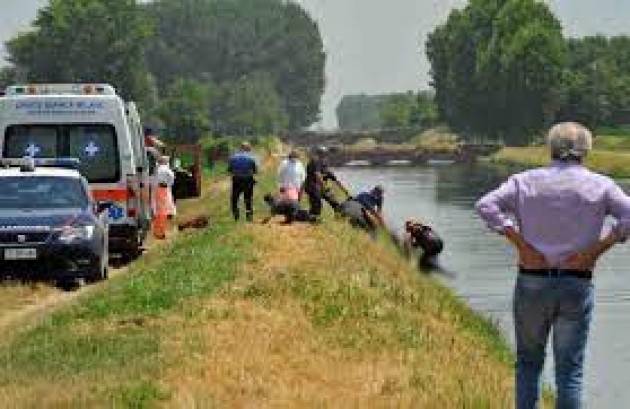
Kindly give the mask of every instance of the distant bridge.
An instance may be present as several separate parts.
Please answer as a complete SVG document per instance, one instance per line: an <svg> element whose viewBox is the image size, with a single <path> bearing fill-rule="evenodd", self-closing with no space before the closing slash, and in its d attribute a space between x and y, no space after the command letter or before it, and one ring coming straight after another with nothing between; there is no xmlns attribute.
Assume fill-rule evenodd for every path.
<svg viewBox="0 0 630 409"><path fill-rule="evenodd" d="M461 145L455 150L451 152L443 152L435 151L419 148L382 148L378 147L371 149L358 149L338 147L334 147L329 151L328 160L331 166L343 166L352 163L363 163L376 166L391 165L416 165L425 164L433 160L450 161L468 163L474 162L478 157L491 155L500 149L502 145L490 144L482 145Z"/></svg>
<svg viewBox="0 0 630 409"><path fill-rule="evenodd" d="M351 145L362 139L369 138L373 139L382 144L399 144L407 142L414 136L421 133L426 129L418 128L397 128L393 129L385 129L369 131L347 131L343 130L326 132L304 131L286 134L282 136L282 140L295 146L308 147L319 145Z"/></svg>

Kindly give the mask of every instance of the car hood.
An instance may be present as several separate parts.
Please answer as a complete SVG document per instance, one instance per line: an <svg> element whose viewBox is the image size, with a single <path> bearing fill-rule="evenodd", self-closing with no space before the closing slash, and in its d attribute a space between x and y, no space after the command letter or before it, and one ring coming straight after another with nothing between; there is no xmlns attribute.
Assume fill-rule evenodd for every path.
<svg viewBox="0 0 630 409"><path fill-rule="evenodd" d="M88 223L92 221L92 217L87 211L80 209L65 209L61 210L36 210L32 211L24 210L0 210L0 230L8 230L16 228L30 230L47 230L65 226Z"/></svg>

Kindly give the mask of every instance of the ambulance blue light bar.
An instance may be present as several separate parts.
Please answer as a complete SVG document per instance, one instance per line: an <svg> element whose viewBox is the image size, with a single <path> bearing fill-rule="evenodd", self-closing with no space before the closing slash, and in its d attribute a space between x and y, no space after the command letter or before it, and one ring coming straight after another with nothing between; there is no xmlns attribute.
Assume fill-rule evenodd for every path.
<svg viewBox="0 0 630 409"><path fill-rule="evenodd" d="M6 96L12 96L37 95L116 95L115 88L108 84L100 84L97 83L93 84L42 84L16 85L10 86L6 88Z"/></svg>

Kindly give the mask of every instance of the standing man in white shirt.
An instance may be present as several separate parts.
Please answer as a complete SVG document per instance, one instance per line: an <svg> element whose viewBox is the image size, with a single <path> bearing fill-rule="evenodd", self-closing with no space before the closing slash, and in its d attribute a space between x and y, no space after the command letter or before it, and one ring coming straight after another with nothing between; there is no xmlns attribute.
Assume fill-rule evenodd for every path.
<svg viewBox="0 0 630 409"><path fill-rule="evenodd" d="M298 151L292 150L286 159L281 162L278 171L278 182L280 190L284 191L286 195L293 197L298 200L301 199L304 183L306 179L306 173L304 165L299 159Z"/></svg>

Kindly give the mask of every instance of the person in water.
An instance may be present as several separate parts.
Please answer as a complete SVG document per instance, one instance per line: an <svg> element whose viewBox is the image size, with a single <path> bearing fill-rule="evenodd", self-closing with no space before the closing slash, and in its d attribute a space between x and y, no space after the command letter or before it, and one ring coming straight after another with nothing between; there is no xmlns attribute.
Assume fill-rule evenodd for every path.
<svg viewBox="0 0 630 409"><path fill-rule="evenodd" d="M435 265L435 258L443 251L444 245L443 241L434 229L427 225L417 220L408 220L405 224L405 232L403 245L406 254L411 255L414 249L422 249L422 254L420 261L420 266L431 266Z"/></svg>
<svg viewBox="0 0 630 409"><path fill-rule="evenodd" d="M476 205L476 210L491 229L504 236L518 251L518 274L513 302L516 339L516 409L532 409L539 407L542 373L549 336L552 332L557 402L557 408L581 408L585 353L594 304L593 272L599 258L616 243L625 241L630 234L630 197L610 178L590 171L582 163L592 147L592 133L580 124L568 122L555 125L549 132L547 138L552 160L548 166L515 174L499 187L481 198ZM617 222L611 229L603 230L606 217L612 217Z"/></svg>

